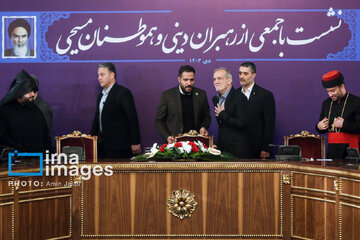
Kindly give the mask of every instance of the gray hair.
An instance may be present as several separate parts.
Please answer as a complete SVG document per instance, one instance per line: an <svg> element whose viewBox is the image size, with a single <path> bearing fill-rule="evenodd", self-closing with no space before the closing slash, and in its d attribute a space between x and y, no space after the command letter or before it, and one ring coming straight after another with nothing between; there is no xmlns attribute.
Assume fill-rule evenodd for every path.
<svg viewBox="0 0 360 240"><path fill-rule="evenodd" d="M232 79L232 75L229 69L225 67L221 67L216 69L215 68L214 73L218 71L223 70L226 72L226 78L231 79Z"/></svg>

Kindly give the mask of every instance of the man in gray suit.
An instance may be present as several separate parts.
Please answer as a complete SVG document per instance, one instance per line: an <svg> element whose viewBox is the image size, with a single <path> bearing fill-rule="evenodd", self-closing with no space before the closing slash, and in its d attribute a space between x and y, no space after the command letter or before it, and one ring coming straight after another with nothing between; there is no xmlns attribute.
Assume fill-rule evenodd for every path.
<svg viewBox="0 0 360 240"><path fill-rule="evenodd" d="M207 129L210 125L211 121L210 111L207 96L205 91L198 88L194 87L195 79L195 69L191 66L185 65L180 67L178 77L178 85L175 87L163 92L158 107L155 122L158 131L165 141L169 143L173 143L175 139L174 136L193 130L197 131L202 135L208 135Z"/></svg>

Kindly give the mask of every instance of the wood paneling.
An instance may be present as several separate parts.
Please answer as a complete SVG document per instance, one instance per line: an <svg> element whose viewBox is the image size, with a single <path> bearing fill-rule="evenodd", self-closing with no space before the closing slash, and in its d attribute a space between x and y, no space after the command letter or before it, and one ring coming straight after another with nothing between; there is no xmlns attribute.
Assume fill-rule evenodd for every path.
<svg viewBox="0 0 360 240"><path fill-rule="evenodd" d="M313 199L304 197L304 196L297 195L292 197L293 199L293 218L292 222L293 228L293 235L311 239L329 239L327 240L335 239L336 233L335 222L336 224L335 212L336 206L335 202L326 202L321 199Z"/></svg>
<svg viewBox="0 0 360 240"><path fill-rule="evenodd" d="M238 206L239 202L238 195L238 173L209 173L208 179L206 219L206 233L211 234L239 234L238 223L239 219L238 212Z"/></svg>
<svg viewBox="0 0 360 240"><path fill-rule="evenodd" d="M94 176L89 180L83 180L83 191L81 200L83 203L82 207L83 215L83 235L97 235L114 234L120 232L124 234L131 234L130 207L130 174L126 173L127 174L115 174L110 177L100 177Z"/></svg>
<svg viewBox="0 0 360 240"><path fill-rule="evenodd" d="M341 204L341 226L340 224L341 239L358 239L360 235L360 206L359 201L357 205L349 205Z"/></svg>
<svg viewBox="0 0 360 240"><path fill-rule="evenodd" d="M294 172L292 175L293 183L292 181L292 185L293 187L306 188L310 188L308 189L313 190L330 191L335 192L334 183L335 177L333 176L326 176L319 174L313 174L305 172L304 173L298 172Z"/></svg>
<svg viewBox="0 0 360 240"><path fill-rule="evenodd" d="M341 239L355 239L359 238L360 234L360 180L351 179L347 178L340 178L340 209L341 209L340 233Z"/></svg>
<svg viewBox="0 0 360 240"><path fill-rule="evenodd" d="M134 234L166 234L166 220L167 208L166 203L168 196L166 196L166 174L164 173L157 174L153 173L137 173L136 178L135 211L134 216L130 216L135 219L135 230Z"/></svg>
<svg viewBox="0 0 360 240"><path fill-rule="evenodd" d="M280 173L276 172L258 173L254 172L248 173L221 171L212 172L202 171L180 171L155 171L126 173L119 171L114 172L114 176L108 177L104 176L94 177L87 181L83 181L83 191L82 195L83 209L82 221L83 225L83 236L89 237L94 236L102 237L109 236L164 236L208 236L215 235L224 237L228 236L255 235L273 236L281 234L281 228ZM191 217L179 218L169 213L167 202L173 190L185 189L194 194L197 205Z"/></svg>
<svg viewBox="0 0 360 240"><path fill-rule="evenodd" d="M15 177L9 178L5 177L1 178L0 185L0 216L1 214L0 233L1 239L38 239L61 238L67 238L71 236L72 196L72 186L66 186L72 183L69 176L47 177L40 177Z"/></svg>
<svg viewBox="0 0 360 240"><path fill-rule="evenodd" d="M12 178L3 178L0 182L0 239L12 239L12 227L13 225L12 220L12 216L14 205L14 196L12 193L12 188L8 181L12 181L14 179Z"/></svg>
<svg viewBox="0 0 360 240"><path fill-rule="evenodd" d="M34 239L44 239L68 236L70 235L69 228L70 230L70 208L71 200L70 196L64 197L60 197L58 196L54 199L48 199L38 200L30 199L25 202L21 202L19 208L20 230L19 239L25 239L23 240Z"/></svg>
<svg viewBox="0 0 360 240"><path fill-rule="evenodd" d="M244 180L242 198L243 196L243 210L244 214L243 219L244 233L247 234L272 234L270 235L280 234L280 204L280 180L279 173L246 173L242 174Z"/></svg>
<svg viewBox="0 0 360 240"><path fill-rule="evenodd" d="M203 205L206 204L208 197L207 195L204 196L204 192L207 192L206 189L203 193L202 185L203 187L203 179L202 173L169 173L171 177L170 179L171 181L167 186L167 193L165 201L166 203L170 195L171 191L180 189L181 188L189 191L195 195L195 199L198 205L193 213L190 218L187 217L181 220L180 218L174 216L168 212L168 208L166 205L166 215L169 215L170 224L169 233L176 234L205 234L206 232L203 227L204 223L203 222L205 216L206 218L206 212L204 213Z"/></svg>
<svg viewBox="0 0 360 240"><path fill-rule="evenodd" d="M103 175L80 181L82 186L65 186L65 182L71 182L70 177L33 177L9 178L3 174L0 180L0 239L29 239L66 238L70 236L74 239L190 239L316 239L336 240L341 239L357 239L360 233L360 172L335 169L318 166L284 163L197 163L135 163L113 164L114 173L111 177ZM197 205L191 216L181 219L168 212L167 202L172 192L183 188L194 194ZM28 182L26 186L8 187L8 180L18 180ZM31 180L44 183L40 186L28 185Z"/></svg>
<svg viewBox="0 0 360 240"><path fill-rule="evenodd" d="M336 200L337 199L336 190L337 192L334 182L337 181L335 176L315 173L303 172L292 172L292 180L293 178L291 195L292 207L291 209L292 213L292 236L309 239L336 239L337 235L337 228L338 216Z"/></svg>
<svg viewBox="0 0 360 240"><path fill-rule="evenodd" d="M2 205L4 206L0 206L0 217L1 215L0 222L0 239L12 239L12 216L12 211L13 205Z"/></svg>

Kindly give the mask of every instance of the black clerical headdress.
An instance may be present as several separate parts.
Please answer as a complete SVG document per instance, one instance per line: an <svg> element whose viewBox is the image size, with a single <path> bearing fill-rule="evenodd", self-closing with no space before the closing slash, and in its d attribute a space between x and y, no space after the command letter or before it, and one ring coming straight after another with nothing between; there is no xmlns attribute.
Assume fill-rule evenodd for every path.
<svg viewBox="0 0 360 240"><path fill-rule="evenodd" d="M336 70L335 70L327 73L322 76L322 83L324 88L331 88L337 86L339 86L344 83L344 79L342 73Z"/></svg>
<svg viewBox="0 0 360 240"><path fill-rule="evenodd" d="M0 102L0 105L3 105L23 96L24 95L29 92L34 91L34 92L38 91L38 88L34 80L25 70L21 70L17 75L15 79L14 79L8 92L2 99Z"/></svg>

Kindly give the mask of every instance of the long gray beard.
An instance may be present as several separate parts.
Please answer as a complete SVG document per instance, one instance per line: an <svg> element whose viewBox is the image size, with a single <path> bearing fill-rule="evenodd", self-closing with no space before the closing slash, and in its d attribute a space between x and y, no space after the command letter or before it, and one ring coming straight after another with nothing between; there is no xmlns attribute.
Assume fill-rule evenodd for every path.
<svg viewBox="0 0 360 240"><path fill-rule="evenodd" d="M14 45L13 47L14 51L14 55L17 56L22 57L27 55L28 49L28 48L27 44L24 44L24 45L20 47L15 44Z"/></svg>

